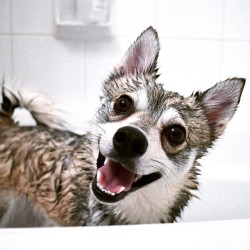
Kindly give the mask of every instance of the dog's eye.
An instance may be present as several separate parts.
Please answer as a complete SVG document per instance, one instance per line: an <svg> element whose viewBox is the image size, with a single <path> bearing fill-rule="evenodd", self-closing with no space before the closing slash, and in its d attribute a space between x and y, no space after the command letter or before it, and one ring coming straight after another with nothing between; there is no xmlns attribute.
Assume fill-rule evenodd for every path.
<svg viewBox="0 0 250 250"><path fill-rule="evenodd" d="M164 135L165 135L168 142L171 146L177 146L181 144L185 141L186 137L186 133L185 128L180 125L173 125L164 129Z"/></svg>
<svg viewBox="0 0 250 250"><path fill-rule="evenodd" d="M116 114L127 114L131 112L133 108L133 100L128 96L126 95L124 95L120 97L115 101L114 106L114 110Z"/></svg>

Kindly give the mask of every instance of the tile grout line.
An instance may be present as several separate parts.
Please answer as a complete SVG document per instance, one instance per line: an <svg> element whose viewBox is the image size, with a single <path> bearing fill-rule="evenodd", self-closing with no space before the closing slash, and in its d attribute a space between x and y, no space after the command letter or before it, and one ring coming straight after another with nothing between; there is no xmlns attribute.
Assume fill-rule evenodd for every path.
<svg viewBox="0 0 250 250"><path fill-rule="evenodd" d="M154 4L154 9L155 7L154 12L154 17L155 21L154 19L156 27L158 28L159 26L159 21L157 17L158 15L158 10L159 2L160 1L156 0Z"/></svg>
<svg viewBox="0 0 250 250"><path fill-rule="evenodd" d="M223 5L222 8L222 25L221 36L220 53L220 63L219 68L220 66L219 70L220 74L219 72L219 78L222 78L223 73L224 57L224 43L226 40L224 39L225 25L225 0L223 0L222 5Z"/></svg>
<svg viewBox="0 0 250 250"><path fill-rule="evenodd" d="M190 37L184 36L186 37L170 36L161 36L160 34L160 38L162 39L177 40L188 40L205 41L203 42L210 41L217 41L236 42L243 42L250 43L250 39L245 39L229 38L223 39L225 38L219 38L199 37ZM14 37L50 37L55 35L52 33L15 33L11 32L13 33L1 33L0 35L2 36L6 36L11 35ZM82 37L81 36L77 37L72 37L68 36L70 37L60 37L57 39L75 39L79 40L80 39L86 41L90 41L94 40L95 41L97 39L85 39ZM119 35L117 35L113 37L116 38L120 38L133 39L136 37L131 35L127 36Z"/></svg>
<svg viewBox="0 0 250 250"><path fill-rule="evenodd" d="M14 49L13 32L13 4L12 0L10 0L10 54L11 66L10 75L11 73L11 78L13 78L15 73L14 66Z"/></svg>
<svg viewBox="0 0 250 250"><path fill-rule="evenodd" d="M84 84L83 82L84 86L83 91L84 91L83 95L84 101L84 106L86 107L88 103L86 102L88 102L87 99L87 89L88 85L87 80L87 50L88 50L87 46L87 42L88 41L84 40L84 56L83 60L84 66L84 71L83 75L84 74L83 78L84 80Z"/></svg>

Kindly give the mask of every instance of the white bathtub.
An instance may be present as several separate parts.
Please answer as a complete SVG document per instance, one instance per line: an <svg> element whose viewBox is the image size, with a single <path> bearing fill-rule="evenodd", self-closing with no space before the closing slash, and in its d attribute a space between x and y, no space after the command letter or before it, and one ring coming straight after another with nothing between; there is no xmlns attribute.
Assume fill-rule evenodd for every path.
<svg viewBox="0 0 250 250"><path fill-rule="evenodd" d="M182 222L195 222L208 221L221 220L244 219L250 219L250 167L242 166L218 166L215 165L211 166L204 166L202 169L202 174L199 178L200 183L198 195L199 195L199 199L194 198L190 201L189 206L185 208L181 218L177 221Z"/></svg>
<svg viewBox="0 0 250 250"><path fill-rule="evenodd" d="M26 229L0 229L0 249L3 250L39 250L58 249L62 250L85 249L103 249L113 250L148 249L152 250L159 249L179 249L184 250L189 249L196 250L201 250L205 249L210 250L250 250L250 219L244 220L230 220L224 221L184 223L168 224L129 226L89 227L75 228L48 228Z"/></svg>
<svg viewBox="0 0 250 250"><path fill-rule="evenodd" d="M246 168L228 167L218 167L214 176L214 169L203 168L203 174L200 178L200 199L193 199L185 210L181 219L178 219L179 223L159 225L119 226L95 227L69 228L49 228L27 229L0 229L0 250L25 249L25 250L70 249L113 249L118 250L127 249L186 249L199 250L203 249L250 250L250 171Z"/></svg>

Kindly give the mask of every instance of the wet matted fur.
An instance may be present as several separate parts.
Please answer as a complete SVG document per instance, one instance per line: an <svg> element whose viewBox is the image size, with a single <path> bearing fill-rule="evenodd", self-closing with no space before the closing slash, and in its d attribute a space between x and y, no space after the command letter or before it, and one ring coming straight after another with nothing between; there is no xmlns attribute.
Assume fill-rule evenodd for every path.
<svg viewBox="0 0 250 250"><path fill-rule="evenodd" d="M174 222L198 188L197 178L199 166L198 160L203 156L221 134L236 111L245 82L243 78L232 78L218 83L206 91L194 93L185 98L178 93L167 91L157 82L157 61L160 48L157 32L150 26L137 39L128 50L123 59L104 83L100 107L97 112L94 129L83 135L55 128L63 122L58 116L54 115L51 106L42 104L35 98L29 100L20 92L16 93L3 86L2 110L0 114L0 211L1 221L0 226L5 227L34 226L49 226L53 225L70 226L157 223ZM19 107L24 107L29 110L37 122L37 126L20 126L13 121L12 117L14 110Z"/></svg>

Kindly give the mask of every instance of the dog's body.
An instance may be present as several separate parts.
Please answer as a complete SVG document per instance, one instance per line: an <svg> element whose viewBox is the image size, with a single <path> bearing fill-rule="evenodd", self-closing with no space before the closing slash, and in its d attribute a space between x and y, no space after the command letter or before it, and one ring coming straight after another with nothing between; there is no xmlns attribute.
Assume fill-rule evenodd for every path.
<svg viewBox="0 0 250 250"><path fill-rule="evenodd" d="M128 51L122 62L104 84L100 107L97 113L96 126L99 130L91 131L81 136L73 133L52 128L51 124L39 118L39 110L32 113L39 125L32 127L22 127L15 124L12 119L13 110L19 106L28 106L19 102L22 98L3 88L3 101L0 119L0 203L1 226L35 226L58 225L67 226L157 223L174 222L197 189L198 160L221 134L236 110L245 83L245 79L233 78L219 83L205 92L193 94L186 99L177 93L165 91L162 85L156 83L157 75L157 61L159 50L159 44L156 31L151 27L142 33Z"/></svg>

